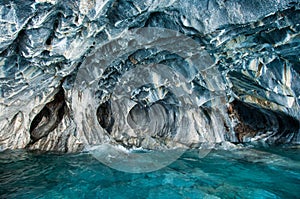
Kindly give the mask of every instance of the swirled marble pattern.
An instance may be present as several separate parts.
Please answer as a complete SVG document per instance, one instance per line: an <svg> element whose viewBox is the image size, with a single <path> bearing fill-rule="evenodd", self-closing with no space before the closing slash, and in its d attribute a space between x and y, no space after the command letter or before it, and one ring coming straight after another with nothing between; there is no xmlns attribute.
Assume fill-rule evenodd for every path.
<svg viewBox="0 0 300 199"><path fill-rule="evenodd" d="M226 0L209 0L205 1L183 0L144 1L132 0L69 0L65 1L49 0L7 1L0 1L0 144L1 150L7 149L24 148L51 151L72 152L82 150L86 143L99 144L108 138L125 147L163 148L169 139L193 148L204 142L261 142L271 144L300 143L299 123L300 115L299 105L300 97L299 31L300 7L299 0L260 0L248 1ZM98 104L91 108L97 115L85 116L74 114L96 97L89 91L84 84L74 87L80 80L77 75L86 59L98 49L121 38L127 31L143 27L164 28L177 32L190 38L199 45L199 52L205 51L210 58L204 65L213 66L199 72L193 69L186 60L171 52L157 50L154 45L147 49L137 49L133 52L118 54L114 63L95 71L85 71L94 76L98 87ZM181 110L180 102L184 101L179 95L184 95L194 104L192 111ZM159 64L168 66L157 67L150 71L137 65L142 64ZM123 100L126 93L137 103L131 106ZM173 85L180 83L182 87L177 89L160 80L167 79ZM133 133L121 133L117 126L127 129L135 129ZM180 121L184 123L188 130L179 131ZM133 66L128 72L122 74L118 68L124 69ZM183 52L193 54L194 50L186 48ZM148 77L147 82L138 82L143 77ZM148 132L146 140L144 133L136 134L137 131ZM126 92L126 87L133 86L131 92ZM86 129L91 126L97 126L98 130ZM125 81L131 78L137 84ZM119 115L113 113L122 110ZM179 79L170 78L177 75Z"/></svg>

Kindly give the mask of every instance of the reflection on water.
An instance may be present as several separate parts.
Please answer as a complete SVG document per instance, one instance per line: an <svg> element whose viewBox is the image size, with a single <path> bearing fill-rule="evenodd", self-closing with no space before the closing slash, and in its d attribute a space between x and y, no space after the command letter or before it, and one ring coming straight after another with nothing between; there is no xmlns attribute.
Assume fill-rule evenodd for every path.
<svg viewBox="0 0 300 199"><path fill-rule="evenodd" d="M273 148L263 149L247 148L229 151L223 150L212 150L205 158L199 158L199 151L187 151L174 163L160 170L148 173L132 174L115 170L102 164L91 155L86 153L67 155L30 153L23 151L7 151L0 153L0 198L117 198L240 198L298 198L300 191L300 148Z"/></svg>

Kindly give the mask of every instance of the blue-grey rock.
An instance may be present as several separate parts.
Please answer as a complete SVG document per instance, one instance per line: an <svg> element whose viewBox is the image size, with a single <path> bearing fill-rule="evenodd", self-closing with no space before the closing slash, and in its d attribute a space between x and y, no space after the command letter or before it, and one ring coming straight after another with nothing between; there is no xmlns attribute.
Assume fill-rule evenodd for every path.
<svg viewBox="0 0 300 199"><path fill-rule="evenodd" d="M64 1L50 0L0 1L0 145L2 150L7 149L23 148L69 152L81 150L87 145L97 145L108 139L127 147L161 148L168 145L168 140L177 139L181 142L178 146L198 147L202 142L262 142L272 144L288 143L300 144L300 106L300 65L299 61L300 39L300 0L257 0L253 1L219 0L196 1L192 0L153 1L97 0L70 0ZM88 89L84 90L84 86L72 87L78 84L78 74L87 57L92 56L95 51L110 42L120 40L126 31L143 27L159 27L176 31L193 39L209 57L207 65L213 66L205 71L194 70L188 63L169 52L160 52L150 48L146 51L138 50L130 55L123 55L116 58L115 65L99 70L93 74L99 83L98 97L103 98L99 107L91 107L97 111L97 118L93 115L88 117L88 110L82 110L83 118L90 118L85 124L79 123L81 115L75 115L85 103L89 103ZM169 91L149 85L137 88L132 100L143 105L148 106L149 110L136 106L125 108L130 116L127 122L134 126L144 123L157 124L157 128L164 129L146 138L124 133L117 133L119 121L114 121L115 116L109 105L110 101L109 95L102 94L113 92L115 87L121 91L126 84L124 78L135 77L133 73L119 72L136 63L160 63L176 69L176 74L183 74L187 95L195 97L201 105L193 112L184 112L191 127L188 131L172 131L180 126L173 117L180 115L174 106L156 103L160 100L175 104L178 94L164 95ZM157 115L157 120L145 119L146 115ZM98 131L85 128L97 125ZM218 98L218 103L212 103L211 97ZM186 48L185 53L195 52Z"/></svg>

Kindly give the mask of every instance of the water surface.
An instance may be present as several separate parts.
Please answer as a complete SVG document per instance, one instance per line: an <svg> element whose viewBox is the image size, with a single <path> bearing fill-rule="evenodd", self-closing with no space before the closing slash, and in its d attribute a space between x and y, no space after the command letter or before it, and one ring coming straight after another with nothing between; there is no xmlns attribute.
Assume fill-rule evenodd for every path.
<svg viewBox="0 0 300 199"><path fill-rule="evenodd" d="M147 198L151 199L162 198L278 198L300 198L300 148L275 148L261 149L248 148L229 151L223 150L213 150L205 158L199 158L197 150L188 151L172 164L160 170L148 173L135 174L118 171L103 165L88 153L72 154L66 155L29 153L25 151L5 151L0 153L0 198L73 198Z"/></svg>

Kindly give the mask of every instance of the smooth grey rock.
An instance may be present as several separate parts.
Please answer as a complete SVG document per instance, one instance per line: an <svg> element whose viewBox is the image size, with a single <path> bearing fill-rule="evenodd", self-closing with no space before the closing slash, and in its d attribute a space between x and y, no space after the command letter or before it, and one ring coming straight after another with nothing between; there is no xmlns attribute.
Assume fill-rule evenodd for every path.
<svg viewBox="0 0 300 199"><path fill-rule="evenodd" d="M0 1L0 146L2 150L7 149L23 148L69 152L82 150L84 143L98 144L109 138L105 135L116 127L111 120L102 115L110 115L109 109L100 110L98 118L93 118L82 127L98 125L100 130L88 135L84 129L78 130L78 124L74 114L72 98L75 92L83 104L89 100L87 93L79 93L80 88L72 90L80 64L94 51L108 42L121 37L125 30L143 27L160 27L177 31L192 38L211 55L214 67L196 76L182 63L181 70L186 70L185 80L196 88L193 95L207 99L214 90L212 88L222 88L226 95L222 103L228 106L229 114L205 102L197 111L194 127L206 135L218 131L217 141L248 142L253 138L240 138L235 131L237 125L243 123L247 124L251 121L246 118L241 119L236 115L230 116L234 108L228 104L236 100L245 104L241 107L254 107L269 121L275 121L274 128L269 129L270 125L266 125L264 132L257 132L252 135L257 140L272 143L300 143L299 120L300 80L299 47L300 13L298 0L257 0L253 1L221 0L195 1L196 0L148 1L77 0L60 1L52 0L21 1L17 0L9 1ZM142 142L139 137L124 135L115 135L114 139L117 143L127 146L162 147L153 137ZM189 141L194 139L192 132L175 134L192 148L202 142L198 137L193 144ZM163 63L168 62L167 55L148 52L149 56ZM112 75L106 87L110 88L117 83L117 75ZM279 122L294 120L289 130ZM135 116L144 113L133 109L131 119L135 121ZM125 56L118 61L136 62ZM158 112L161 118L175 110L170 109L171 112ZM269 136L260 139L259 135L271 131ZM63 97L57 102L56 93L63 93ZM172 119L169 115L169 120L158 124L172 123ZM153 111L161 109L158 104L153 106ZM148 121L136 120L134 125ZM273 119L278 112L278 119ZM208 84L204 79L210 79ZM144 114L154 114L150 111ZM148 54L144 51L141 56Z"/></svg>

